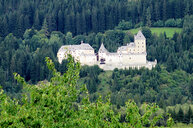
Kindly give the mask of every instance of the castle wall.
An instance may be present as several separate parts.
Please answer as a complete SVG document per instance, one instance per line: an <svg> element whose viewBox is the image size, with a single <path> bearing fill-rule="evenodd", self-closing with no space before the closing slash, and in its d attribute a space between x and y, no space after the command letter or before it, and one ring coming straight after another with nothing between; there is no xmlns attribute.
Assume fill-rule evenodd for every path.
<svg viewBox="0 0 193 128"><path fill-rule="evenodd" d="M94 49L88 44L81 42L81 44L79 45L68 45L62 46L59 50L57 54L58 60L61 63L63 59L66 59L66 54L70 54L74 57L76 61L81 61L79 62L83 65L93 65L97 64L100 67L105 70L112 70L115 68L123 68L121 69L128 68L138 68L145 67L149 69L154 68L157 63L157 61L152 62L148 62L146 59L146 54L147 56L146 49L146 39L140 30L137 35L134 36L134 42L132 42L128 45L119 47L116 53L111 53L104 47L103 42L98 52L98 60L97 62L97 57L94 52Z"/></svg>
<svg viewBox="0 0 193 128"><path fill-rule="evenodd" d="M121 63L124 64L146 64L146 54L132 54L128 55L123 55L121 59L120 60Z"/></svg>
<svg viewBox="0 0 193 128"><path fill-rule="evenodd" d="M79 60L82 65L92 65L96 64L97 60L96 56L94 55L87 55L83 56L81 56L80 55Z"/></svg>
<svg viewBox="0 0 193 128"><path fill-rule="evenodd" d="M91 65L95 64L97 60L96 59L95 52L94 54L94 49L90 49L86 48L84 49L78 48L82 46L81 45L77 45L73 46L67 45L68 46L63 46L60 48L58 53L57 54L58 59L59 63L63 63L62 62L63 59L67 59L67 54L71 54L72 56L73 58L74 56L75 61L80 61L80 63L84 65L84 64L87 65Z"/></svg>

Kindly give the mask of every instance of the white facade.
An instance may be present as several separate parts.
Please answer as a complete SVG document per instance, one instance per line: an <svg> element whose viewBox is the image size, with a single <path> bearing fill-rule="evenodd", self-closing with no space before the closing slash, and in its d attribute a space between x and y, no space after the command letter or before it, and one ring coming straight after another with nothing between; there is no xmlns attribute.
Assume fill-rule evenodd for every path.
<svg viewBox="0 0 193 128"><path fill-rule="evenodd" d="M96 61L96 56L94 52L94 49L88 44L81 42L81 44L79 45L65 45L60 48L57 54L58 59L59 63L62 63L62 60L67 58L67 54L71 54L74 58L77 61L81 61L79 62L83 65L93 65L95 64L97 60Z"/></svg>
<svg viewBox="0 0 193 128"><path fill-rule="evenodd" d="M140 30L134 37L134 42L131 42L131 43L124 46L119 47L116 53L111 53L104 47L103 43L102 43L97 55L95 55L94 50L90 45L82 42L81 43L80 45L66 45L61 47L58 52L57 56L60 63L61 63L63 59L65 59L67 54L71 54L78 62L79 60L82 65L99 65L99 67L105 70L112 70L115 68L120 68L118 69L125 68L138 68L145 67L150 69L156 65L157 61L152 62L148 62L146 59L147 54L146 51L146 39Z"/></svg>

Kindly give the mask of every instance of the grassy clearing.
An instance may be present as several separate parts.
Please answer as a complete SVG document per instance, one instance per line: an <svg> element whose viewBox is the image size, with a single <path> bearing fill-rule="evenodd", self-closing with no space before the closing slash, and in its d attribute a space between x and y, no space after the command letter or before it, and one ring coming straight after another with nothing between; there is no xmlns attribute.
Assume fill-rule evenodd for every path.
<svg viewBox="0 0 193 128"><path fill-rule="evenodd" d="M178 28L164 27L159 28L161 27L153 27L149 29L152 31L153 35L154 33L158 35L165 32L167 36L167 37L172 38L175 32L179 33L182 32L182 28ZM141 29L139 28L135 29L128 30L128 31L134 34L135 34Z"/></svg>
<svg viewBox="0 0 193 128"><path fill-rule="evenodd" d="M188 124L179 123L175 124L172 128L193 128L193 124Z"/></svg>

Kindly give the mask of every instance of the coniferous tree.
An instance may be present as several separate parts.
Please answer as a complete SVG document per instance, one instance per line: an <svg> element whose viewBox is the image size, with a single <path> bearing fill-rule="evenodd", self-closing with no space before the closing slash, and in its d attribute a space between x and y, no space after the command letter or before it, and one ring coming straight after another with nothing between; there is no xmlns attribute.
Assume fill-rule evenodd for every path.
<svg viewBox="0 0 193 128"><path fill-rule="evenodd" d="M42 27L39 26L41 26L39 16L38 10L35 15L35 16L34 20L35 18L33 27L38 30Z"/></svg>
<svg viewBox="0 0 193 128"><path fill-rule="evenodd" d="M60 9L58 12L58 23L57 27L58 29L57 30L61 32L64 32L64 15L62 11Z"/></svg>
<svg viewBox="0 0 193 128"><path fill-rule="evenodd" d="M43 24L42 29L45 35L48 36L49 36L50 32L49 34L48 25L47 18L45 18Z"/></svg>
<svg viewBox="0 0 193 128"><path fill-rule="evenodd" d="M151 16L150 7L148 7L146 13L146 26L151 27Z"/></svg>
<svg viewBox="0 0 193 128"><path fill-rule="evenodd" d="M164 20L165 21L167 17L167 2L168 1L164 0L162 2L162 20Z"/></svg>
<svg viewBox="0 0 193 128"><path fill-rule="evenodd" d="M184 123L188 123L186 124L192 123L193 119L192 121L193 117L193 115L191 106L189 106L188 110L185 116Z"/></svg>
<svg viewBox="0 0 193 128"><path fill-rule="evenodd" d="M183 122L184 118L184 113L181 107L180 108L177 115L177 121L179 122Z"/></svg>

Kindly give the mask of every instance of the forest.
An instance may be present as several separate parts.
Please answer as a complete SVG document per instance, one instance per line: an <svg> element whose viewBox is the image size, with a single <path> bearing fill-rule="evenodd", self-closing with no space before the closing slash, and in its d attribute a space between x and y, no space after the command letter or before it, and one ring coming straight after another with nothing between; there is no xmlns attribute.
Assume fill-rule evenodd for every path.
<svg viewBox="0 0 193 128"><path fill-rule="evenodd" d="M141 27L143 33L147 40L147 60L153 60L157 59L158 64L153 70L143 69L128 69L120 70L116 69L106 72L95 66L90 67L86 66L81 67L80 72L80 79L77 79L79 84L86 84L91 102L96 102L101 94L103 101L108 94L114 110L121 111L126 106L129 99L135 100L136 106L140 107L145 103L155 103L160 107L164 114L164 118L157 123L157 125L166 125L166 114L170 113L175 122L189 123L193 123L192 103L193 97L193 32L193 1L185 0L130 0L100 0L96 1L92 0L80 0L79 3L74 0L42 0L38 1L18 0L2 0L0 4L0 84L6 95L14 99L21 100L24 90L24 85L19 83L14 77L14 73L20 74L25 80L30 85L45 83L51 81L54 76L52 71L47 67L45 58L49 56L58 71L64 74L68 71L67 61L65 60L59 65L56 55L60 46L68 44L79 44L82 40L92 46L97 52L102 42L109 51L116 51L118 47L133 41L133 34L124 30ZM177 27L182 28L182 33L176 33L170 38L164 33L157 35L152 33L150 29L152 27ZM126 115L122 114L123 118Z"/></svg>
<svg viewBox="0 0 193 128"><path fill-rule="evenodd" d="M13 33L17 37L22 37L25 30L33 27L34 29L39 30L41 29L43 24L46 22L48 26L48 32L59 31L63 33L72 32L73 36L81 34L88 34L92 32L103 32L106 30L113 29L121 20L130 21L133 27L138 27L142 25L146 25L150 26L157 25L162 26L162 22L164 22L169 19L184 19L185 15L189 15L193 14L193 1L189 0L128 0L88 0L79 0L78 2L75 0L35 0L31 1L25 0L1 0L0 5L0 36L4 37L10 33Z"/></svg>

